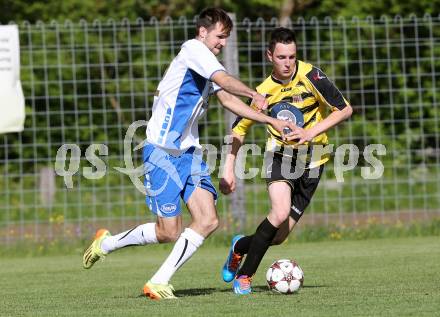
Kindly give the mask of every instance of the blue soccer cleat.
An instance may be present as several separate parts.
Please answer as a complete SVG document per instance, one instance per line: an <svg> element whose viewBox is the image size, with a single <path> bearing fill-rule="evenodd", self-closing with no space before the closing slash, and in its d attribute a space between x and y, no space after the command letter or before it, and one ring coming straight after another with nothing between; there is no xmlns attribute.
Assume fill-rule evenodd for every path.
<svg viewBox="0 0 440 317"><path fill-rule="evenodd" d="M247 295L251 293L252 291L251 287L252 277L248 277L247 275L243 275L234 279L233 286L233 290L235 294L240 295Z"/></svg>
<svg viewBox="0 0 440 317"><path fill-rule="evenodd" d="M234 252L234 247L237 241L243 237L245 237L242 235L237 235L232 238L231 246L229 252L228 257L223 267L222 272L222 276L224 281L227 282L231 282L235 277L237 271L243 258L243 256L238 254Z"/></svg>

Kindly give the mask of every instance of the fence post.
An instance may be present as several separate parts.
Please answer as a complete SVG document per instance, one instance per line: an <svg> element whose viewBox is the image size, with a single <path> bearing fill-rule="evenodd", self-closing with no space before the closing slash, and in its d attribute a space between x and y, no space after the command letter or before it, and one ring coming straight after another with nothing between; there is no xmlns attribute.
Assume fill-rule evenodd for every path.
<svg viewBox="0 0 440 317"><path fill-rule="evenodd" d="M47 208L51 208L53 204L54 199L56 190L55 183L55 172L53 167L45 167L40 170L40 181L39 185L40 189L40 199L43 206Z"/></svg>
<svg viewBox="0 0 440 317"><path fill-rule="evenodd" d="M242 231L245 227L246 221L246 213L244 199L244 180L237 178L236 181L236 187L235 192L230 195L231 200L230 207L233 221L235 225L235 229L238 231ZM235 13L228 13L235 27L232 30L226 46L224 50L224 65L227 71L232 75L237 77L239 76L238 55L237 39L236 18ZM225 111L226 134L229 134L232 125L235 120L235 115L229 111Z"/></svg>

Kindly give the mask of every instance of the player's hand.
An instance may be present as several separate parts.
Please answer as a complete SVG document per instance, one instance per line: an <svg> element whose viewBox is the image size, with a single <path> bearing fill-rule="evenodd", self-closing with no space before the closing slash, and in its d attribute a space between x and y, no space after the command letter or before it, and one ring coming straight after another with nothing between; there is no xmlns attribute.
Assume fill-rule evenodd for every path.
<svg viewBox="0 0 440 317"><path fill-rule="evenodd" d="M255 106L257 112L260 112L267 109L268 105L268 103L265 97L262 95L258 93L253 94L253 98L251 104Z"/></svg>
<svg viewBox="0 0 440 317"><path fill-rule="evenodd" d="M300 145L310 141L314 138L310 130L307 130L296 126L291 132L285 135L287 141L293 141L291 140L297 141L297 145Z"/></svg>
<svg viewBox="0 0 440 317"><path fill-rule="evenodd" d="M226 195L227 195L235 191L236 183L236 181L235 176L233 171L227 171L225 170L223 177L220 179L219 184L219 188L222 193Z"/></svg>
<svg viewBox="0 0 440 317"><path fill-rule="evenodd" d="M282 120L276 119L272 119L269 123L275 130L279 132L283 140L287 140L286 135L286 131L290 131L289 132L293 131L298 127L296 125L289 121Z"/></svg>

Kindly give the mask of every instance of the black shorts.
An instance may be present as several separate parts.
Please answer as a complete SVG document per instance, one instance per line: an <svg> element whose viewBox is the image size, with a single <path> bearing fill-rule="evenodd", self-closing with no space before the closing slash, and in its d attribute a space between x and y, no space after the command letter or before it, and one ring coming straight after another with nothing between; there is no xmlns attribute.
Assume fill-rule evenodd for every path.
<svg viewBox="0 0 440 317"><path fill-rule="evenodd" d="M308 205L318 185L324 168L324 164L311 169L305 168L302 169L303 173L297 172L300 176L291 178L286 178L281 171L283 154L275 153L273 158L272 169L269 165L266 181L268 186L272 183L280 181L286 182L292 187L291 198L291 208L290 215L297 223ZM286 165L284 174L288 176L286 172L289 171L293 174L295 171L296 158L292 157L291 164Z"/></svg>

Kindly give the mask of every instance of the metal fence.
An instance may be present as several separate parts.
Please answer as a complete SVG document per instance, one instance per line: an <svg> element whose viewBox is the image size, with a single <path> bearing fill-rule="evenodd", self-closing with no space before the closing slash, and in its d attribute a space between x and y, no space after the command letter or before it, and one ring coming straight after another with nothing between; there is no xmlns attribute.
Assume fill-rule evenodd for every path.
<svg viewBox="0 0 440 317"><path fill-rule="evenodd" d="M172 57L176 55L181 44L194 36L194 20L183 19L109 21L20 24L21 78L26 101L26 115L25 130L21 133L0 135L0 166L2 177L0 184L0 242L9 243L19 240L71 239L90 235L97 227L106 226L116 230L153 219L145 206L144 197L134 186L129 177L114 168L124 166L124 138L129 125L138 120L149 120L155 88ZM379 19L299 19L288 23L298 35L298 58L320 67L337 85L353 106L355 111L351 120L332 130L329 135L335 147L345 144L355 144L359 158L357 166L343 174L344 182L336 182L333 161L327 164L326 172L302 222L314 224L345 223L415 221L440 215L439 130L438 84L440 71L440 18L427 15L423 17L383 17ZM229 44L237 48L239 78L254 87L269 75L271 68L265 57L268 34L279 24L275 18L270 21L245 19L236 23L237 41ZM244 203L247 213L247 224L252 227L264 216L269 206L264 180L258 178L245 182ZM213 99L209 113L202 121L201 142L220 147L227 132L223 108ZM55 174L54 169L57 152L65 144L75 144L82 155L77 169L72 158L66 157L73 171L72 188L67 188L63 178ZM384 144L387 154L379 157L384 167L383 176L377 179L363 179L361 169L369 166L363 155L368 144ZM104 144L109 151L100 153L107 172L92 179L84 177L96 170L85 155L90 144ZM221 196L218 205L222 225L220 232L231 232L236 229L230 206L230 198ZM265 132L263 127L255 125L246 141L264 147ZM132 149L144 138L145 128L139 128L129 149L136 166L140 164L140 152ZM249 155L247 167L258 167L261 163L261 157Z"/></svg>

